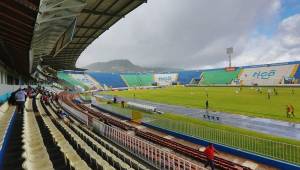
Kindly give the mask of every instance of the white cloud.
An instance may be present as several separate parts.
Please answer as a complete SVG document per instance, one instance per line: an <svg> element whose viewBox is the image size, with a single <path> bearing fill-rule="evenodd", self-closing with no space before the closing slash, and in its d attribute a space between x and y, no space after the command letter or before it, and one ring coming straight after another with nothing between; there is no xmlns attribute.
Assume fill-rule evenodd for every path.
<svg viewBox="0 0 300 170"><path fill-rule="evenodd" d="M238 56L234 58L234 63L239 63L239 65L258 64L277 62L283 62L287 61L300 60L300 14L296 14L298 15L291 16L287 18L280 22L277 33L271 38L261 35L255 37L251 37L245 48Z"/></svg>
<svg viewBox="0 0 300 170"><path fill-rule="evenodd" d="M225 49L230 46L234 46L236 56L250 56L257 53L253 50L258 39L252 39L248 42L258 23L265 23L278 14L280 7L280 0L253 0L249 1L239 0L209 0L205 1L193 0L153 0L139 7L98 38L82 55L76 65L81 66L98 61L106 61L114 59L128 59L137 64L147 66L159 66L176 67L188 69L193 68L200 68L212 66L224 66L227 60ZM245 60L236 58L235 60L244 64ZM288 44L295 44L289 39ZM248 58L249 62L255 60ZM264 47L261 51L268 47Z"/></svg>

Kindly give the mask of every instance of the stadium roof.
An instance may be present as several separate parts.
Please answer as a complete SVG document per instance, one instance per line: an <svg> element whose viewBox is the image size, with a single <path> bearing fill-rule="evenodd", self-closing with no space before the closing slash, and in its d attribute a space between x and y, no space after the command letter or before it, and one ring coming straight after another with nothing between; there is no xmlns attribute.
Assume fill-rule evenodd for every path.
<svg viewBox="0 0 300 170"><path fill-rule="evenodd" d="M85 48L90 44L98 37L107 30L115 23L144 2L144 0L87 0L84 6L80 12L76 17L76 24L75 28L71 42L67 45L55 55L54 49L51 54L44 56L43 55L44 63L48 64L55 69L74 69L76 61ZM62 23L66 22L64 17L61 22L55 21L54 25L64 24ZM33 65L34 67L38 62L38 58L35 58ZM65 8L70 9L74 9L73 5L72 3L71 8ZM62 26L62 27L67 28L71 25L70 24L66 27ZM77 7L81 5L82 4L78 3ZM69 15L72 16L72 13Z"/></svg>
<svg viewBox="0 0 300 170"><path fill-rule="evenodd" d="M0 59L7 67L11 68L20 73L28 73L29 59L29 53L28 55L33 34L34 27L39 5L39 0L1 0L0 3Z"/></svg>
<svg viewBox="0 0 300 170"><path fill-rule="evenodd" d="M6 64L20 73L32 73L40 63L50 66L55 69L74 69L76 61L85 48L120 19L146 1L147 0L0 0L0 51L1 59Z"/></svg>

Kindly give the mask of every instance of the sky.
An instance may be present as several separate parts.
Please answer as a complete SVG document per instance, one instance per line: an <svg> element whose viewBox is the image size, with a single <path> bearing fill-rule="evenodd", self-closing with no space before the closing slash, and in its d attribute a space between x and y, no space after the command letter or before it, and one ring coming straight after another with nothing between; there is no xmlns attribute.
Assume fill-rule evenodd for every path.
<svg viewBox="0 0 300 170"><path fill-rule="evenodd" d="M127 59L138 65L150 67L168 67L184 69L201 69L223 67L228 66L228 57L226 53L226 48L233 47L234 51L232 58L232 62L233 66L260 64L300 60L300 0L187 0L149 0L127 15L94 41L81 55L76 64L78 68L98 61L103 62L118 59Z"/></svg>

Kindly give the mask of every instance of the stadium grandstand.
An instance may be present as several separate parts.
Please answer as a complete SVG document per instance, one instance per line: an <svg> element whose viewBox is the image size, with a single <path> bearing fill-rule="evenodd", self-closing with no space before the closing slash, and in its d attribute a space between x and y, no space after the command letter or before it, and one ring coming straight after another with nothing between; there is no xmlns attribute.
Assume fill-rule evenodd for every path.
<svg viewBox="0 0 300 170"><path fill-rule="evenodd" d="M90 82L86 85L81 85L81 87L89 86L97 83L92 80L96 80L100 85L92 85L97 87L104 86L110 88L124 88L141 87L157 85L158 86L165 86L177 84L186 85L231 85L254 86L252 85L269 86L295 85L299 83L300 75L299 62L292 62L288 63L280 63L246 66L235 67L230 70L223 68L204 70L190 70L167 73L114 73L92 72L87 71L86 73L79 74L76 76L83 75L87 77L75 80L74 76L76 74L65 72L62 74L67 78L60 78L68 80L73 79L71 84L76 85L81 84L78 82Z"/></svg>
<svg viewBox="0 0 300 170"><path fill-rule="evenodd" d="M106 87L117 88L126 87L126 85L121 76L119 73L108 73L92 72L87 73L94 78L96 80L103 86Z"/></svg>
<svg viewBox="0 0 300 170"><path fill-rule="evenodd" d="M269 170L280 169L295 170L300 169L300 150L299 141L284 139L268 135L254 136L255 132L243 130L231 132L226 131L229 127L218 122L212 126L209 121L202 124L195 124L196 118L188 119L183 115L175 120L173 114L162 112L148 103L140 104L138 91L175 89L176 87L201 89L197 86L232 86L236 87L249 86L296 87L300 84L300 62L278 63L265 65L234 67L234 69L222 68L207 70L191 70L168 72L148 72L126 73L92 72L75 67L75 63L82 52L101 35L121 19L147 1L143 0L0 0L0 170L50 170L54 169L61 170L189 170L204 170L208 169L205 165L213 160L216 170ZM106 95L105 92L121 92L133 92L133 101L127 102L124 97ZM217 119L216 113L210 114L206 108L205 116ZM180 96L170 97L166 95L162 96L169 101L173 99L180 99ZM190 91L184 95L190 97L195 94ZM214 147L218 152L215 156L213 150ZM173 110L180 110L179 106Z"/></svg>
<svg viewBox="0 0 300 170"><path fill-rule="evenodd" d="M185 85L186 84L190 84L193 79L199 79L201 74L201 71L198 71L194 70L192 71L182 71L178 73L178 80L179 84Z"/></svg>
<svg viewBox="0 0 300 170"><path fill-rule="evenodd" d="M231 84L234 79L238 78L238 74L240 73L240 68L235 69L237 70L231 71L227 71L224 69L213 70L203 71L201 75L200 85L201 84L207 85L214 84L221 84L226 85Z"/></svg>
<svg viewBox="0 0 300 170"><path fill-rule="evenodd" d="M153 75L149 73L134 73L132 74L122 74L121 76L128 87L137 87L148 86L152 86L154 81L153 80Z"/></svg>

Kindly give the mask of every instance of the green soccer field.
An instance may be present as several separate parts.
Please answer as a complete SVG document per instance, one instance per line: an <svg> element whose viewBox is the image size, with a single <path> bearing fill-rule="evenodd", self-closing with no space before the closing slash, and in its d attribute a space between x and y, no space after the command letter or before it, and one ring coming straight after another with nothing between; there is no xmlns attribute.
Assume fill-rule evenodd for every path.
<svg viewBox="0 0 300 170"><path fill-rule="evenodd" d="M221 111L238 114L258 117L262 117L295 122L300 122L300 88L276 88L278 95L273 94L273 88L261 88L261 94L256 88L244 87L240 89L237 87L191 87L173 86L173 87L154 89L142 89L123 91L118 91L107 92L105 93L129 98L133 98L142 99L160 103L184 106L194 108L205 108L205 101L208 94L209 109L215 111ZM295 107L295 118L286 118L286 105L291 104ZM268 91L271 91L270 100L268 98Z"/></svg>

